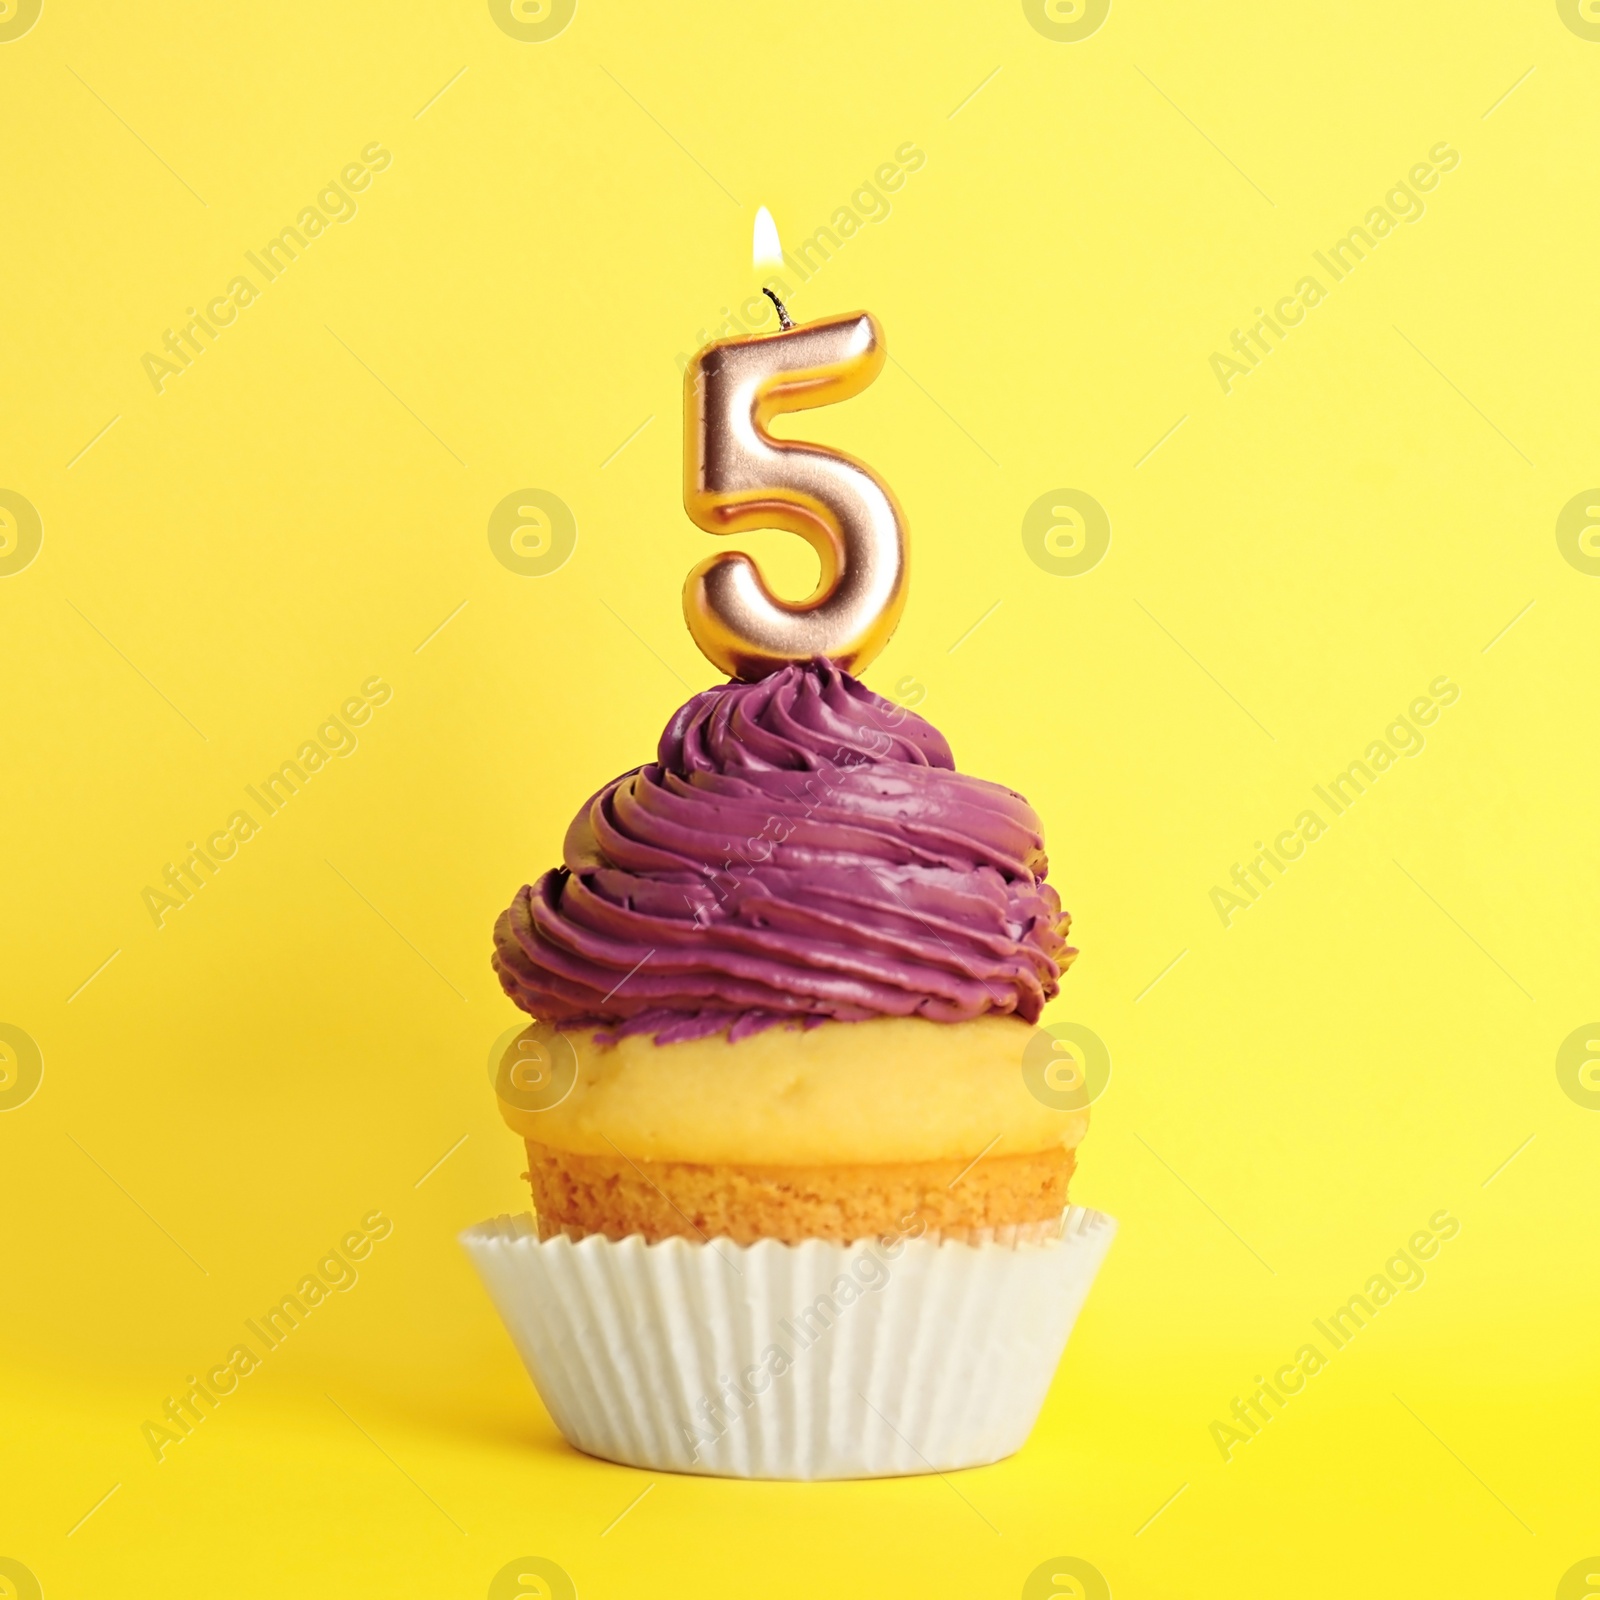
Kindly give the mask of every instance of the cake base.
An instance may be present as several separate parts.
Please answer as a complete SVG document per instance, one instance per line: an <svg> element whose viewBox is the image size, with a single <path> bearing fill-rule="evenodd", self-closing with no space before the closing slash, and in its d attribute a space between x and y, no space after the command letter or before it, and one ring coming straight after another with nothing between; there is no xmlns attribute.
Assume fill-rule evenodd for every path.
<svg viewBox="0 0 1600 1600"><path fill-rule="evenodd" d="M559 1150L528 1139L528 1178L542 1233L570 1231L620 1240L636 1234L651 1242L678 1237L698 1242L723 1237L745 1245L765 1238L792 1244L807 1239L848 1241L926 1231L949 1234L1016 1227L1060 1218L1076 1153L1063 1147L1017 1154L991 1154L965 1164L948 1161L854 1165L787 1166L635 1161L625 1155L599 1156Z"/></svg>

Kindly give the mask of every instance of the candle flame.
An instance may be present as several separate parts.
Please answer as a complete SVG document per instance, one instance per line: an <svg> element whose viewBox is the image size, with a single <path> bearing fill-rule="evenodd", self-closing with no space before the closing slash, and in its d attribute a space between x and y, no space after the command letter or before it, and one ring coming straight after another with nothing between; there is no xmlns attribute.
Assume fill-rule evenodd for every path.
<svg viewBox="0 0 1600 1600"><path fill-rule="evenodd" d="M764 205L759 208L754 222L752 255L754 267L758 272L764 268L775 268L782 265L782 250L777 228L769 209Z"/></svg>

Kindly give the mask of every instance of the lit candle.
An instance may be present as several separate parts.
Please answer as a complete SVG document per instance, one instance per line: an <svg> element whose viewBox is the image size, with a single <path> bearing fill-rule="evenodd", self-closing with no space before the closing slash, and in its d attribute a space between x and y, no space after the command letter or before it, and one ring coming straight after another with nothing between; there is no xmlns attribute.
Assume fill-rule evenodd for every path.
<svg viewBox="0 0 1600 1600"><path fill-rule="evenodd" d="M838 450L773 438L768 425L780 414L840 402L860 392L881 372L886 355L883 331L871 314L862 311L795 326L774 291L765 290L779 310L780 332L716 341L696 354L685 373L685 507L695 524L718 536L756 528L778 528L801 535L816 549L821 565L820 585L808 599L792 604L773 595L748 555L734 551L710 557L691 571L684 590L684 612L692 636L711 662L734 678L755 679L790 663L821 656L856 674L888 643L904 606L909 578L905 518L890 488L864 464ZM755 242L756 260L778 255L776 229L762 207Z"/></svg>

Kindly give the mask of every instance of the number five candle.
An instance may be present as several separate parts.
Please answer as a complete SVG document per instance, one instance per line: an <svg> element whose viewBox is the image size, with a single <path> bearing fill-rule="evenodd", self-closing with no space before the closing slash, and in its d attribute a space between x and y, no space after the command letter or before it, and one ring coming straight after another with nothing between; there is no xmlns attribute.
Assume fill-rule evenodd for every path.
<svg viewBox="0 0 1600 1600"><path fill-rule="evenodd" d="M822 575L816 592L802 603L788 603L773 595L748 555L730 551L708 558L691 571L684 589L684 610L690 632L709 660L732 677L755 680L791 662L827 657L846 671L860 672L892 635L905 603L909 575L905 520L890 488L868 468L842 452L772 437L768 424L780 414L839 402L860 393L880 372L887 357L882 329L869 313L859 312L794 326L771 290L783 328L775 334L716 341L691 360L685 376L685 506L693 522L718 536L758 528L779 528L803 536L819 554Z"/></svg>

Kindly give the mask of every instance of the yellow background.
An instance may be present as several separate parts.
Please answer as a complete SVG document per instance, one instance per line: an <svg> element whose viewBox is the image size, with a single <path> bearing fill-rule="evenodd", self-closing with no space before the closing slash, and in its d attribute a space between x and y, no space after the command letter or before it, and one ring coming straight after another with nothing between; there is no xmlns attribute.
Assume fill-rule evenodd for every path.
<svg viewBox="0 0 1600 1600"><path fill-rule="evenodd" d="M1557 551L1558 511L1599 479L1593 403L1599 48L1552 5L1116 6L1089 38L1051 40L1016 5L581 6L557 38L519 43L481 5L94 8L47 0L35 26L0 46L0 141L6 151L1 485L39 509L43 550L0 585L5 860L0 1015L43 1050L41 1089L0 1121L6 1372L0 1555L27 1564L49 1595L479 1594L517 1556L555 1560L585 1595L1017 1594L1042 1561L1090 1561L1117 1595L1551 1593L1599 1545L1593 1210L1600 1118L1557 1084L1558 1045L1599 1013L1593 836L1600 583ZM908 139L928 161L792 300L797 317L871 307L896 359L868 393L791 431L854 450L893 484L913 526L913 597L869 684L913 683L965 768L1019 787L1041 812L1082 957L1048 1016L1093 1028L1114 1059L1074 1190L1122 1226L1031 1444L1013 1461L954 1478L808 1487L643 1475L573 1455L552 1429L455 1240L461 1227L523 1204L519 1147L498 1123L485 1058L514 1016L487 965L492 918L557 853L569 815L600 782L648 757L670 710L713 677L680 622L681 579L711 546L680 509L678 357L751 291L749 229L766 201L789 242L823 224ZM139 1428L374 1207L395 1222L360 1276L158 1465ZM1282 1415L1224 1463L1207 1428L1442 1207L1462 1232ZM1426 740L1227 929L1208 894L1442 673L1462 689ZM395 693L329 768L158 931L140 893L376 673ZM1207 361L1443 139L1462 155L1426 204L1227 396ZM157 395L140 358L375 140L394 162L219 341ZM515 576L489 550L490 510L527 486L557 494L577 516L576 553L550 576ZM1020 541L1026 508L1066 486L1107 508L1110 553L1081 577L1042 572ZM749 541L792 593L809 581L794 539Z"/></svg>

